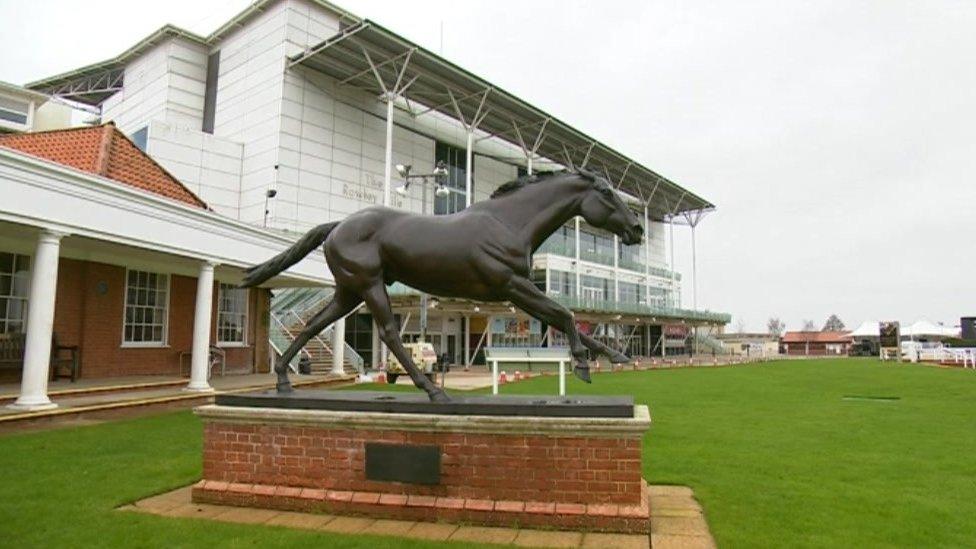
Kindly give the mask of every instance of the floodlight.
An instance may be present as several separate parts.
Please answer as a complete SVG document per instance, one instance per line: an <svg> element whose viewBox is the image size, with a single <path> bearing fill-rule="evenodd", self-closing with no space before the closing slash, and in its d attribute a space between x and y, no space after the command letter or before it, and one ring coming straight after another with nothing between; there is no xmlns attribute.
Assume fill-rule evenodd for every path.
<svg viewBox="0 0 976 549"><path fill-rule="evenodd" d="M436 190L435 191L435 195L438 197L445 197L449 195L450 193L449 189L448 189L442 185L438 185Z"/></svg>
<svg viewBox="0 0 976 549"><path fill-rule="evenodd" d="M408 177L411 170L411 165L396 164L395 169L401 177Z"/></svg>
<svg viewBox="0 0 976 549"><path fill-rule="evenodd" d="M409 183L404 183L404 184L396 187L395 190L396 193L403 196L407 194Z"/></svg>
<svg viewBox="0 0 976 549"><path fill-rule="evenodd" d="M443 160L437 162L434 169L433 174L440 177L445 177L449 174L446 165L446 164Z"/></svg>

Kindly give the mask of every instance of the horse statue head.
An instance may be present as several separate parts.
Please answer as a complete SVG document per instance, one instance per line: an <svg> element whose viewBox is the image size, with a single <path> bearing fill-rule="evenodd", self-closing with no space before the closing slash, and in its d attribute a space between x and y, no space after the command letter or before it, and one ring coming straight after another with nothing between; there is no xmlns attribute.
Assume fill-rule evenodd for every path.
<svg viewBox="0 0 976 549"><path fill-rule="evenodd" d="M577 173L591 182L591 188L583 197L580 203L579 212L588 224L594 227L605 229L617 235L625 245L633 245L638 244L642 241L644 230L640 222L634 213L624 202L620 195L614 190L606 179L591 171L584 169L577 169Z"/></svg>

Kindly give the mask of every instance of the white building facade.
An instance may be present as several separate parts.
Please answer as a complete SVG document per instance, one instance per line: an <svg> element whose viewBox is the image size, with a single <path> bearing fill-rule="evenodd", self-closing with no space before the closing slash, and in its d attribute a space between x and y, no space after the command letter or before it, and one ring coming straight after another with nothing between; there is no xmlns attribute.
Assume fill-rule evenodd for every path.
<svg viewBox="0 0 976 549"><path fill-rule="evenodd" d="M582 166L604 171L646 221L646 243L624 247L616 237L576 220L553 235L534 256L535 280L555 298L574 310L595 334L639 356L668 353L665 325L723 324L728 315L680 309L681 276L671 269L669 237L677 219L693 226L713 205L570 127L370 21L362 20L331 4L313 0L261 0L205 38L168 25L114 59L30 84L31 88L101 108L102 121L111 121L216 211L244 223L297 234L317 224L341 219L367 206L381 205L430 214L450 214L489 196L496 187L522 174ZM560 335L506 307L443 302L431 309L428 331L438 350L467 365L476 359L477 349L489 344L558 345ZM421 185L401 196L395 164L411 165L415 172L428 172L439 160L448 164L450 195L422 201ZM362 311L344 328L348 341L374 365L381 361L376 335ZM419 335L416 292L395 286L390 290L401 312L405 340ZM303 309L318 303L318 297L291 304Z"/></svg>

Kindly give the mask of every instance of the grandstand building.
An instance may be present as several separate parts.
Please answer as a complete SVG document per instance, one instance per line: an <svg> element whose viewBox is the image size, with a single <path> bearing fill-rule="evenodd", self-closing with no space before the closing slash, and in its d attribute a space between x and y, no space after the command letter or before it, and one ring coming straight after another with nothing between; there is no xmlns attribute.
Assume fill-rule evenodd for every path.
<svg viewBox="0 0 976 549"><path fill-rule="evenodd" d="M218 213L236 220L296 236L316 224L341 219L365 207L379 204L433 215L450 214L488 197L496 187L522 174L585 166L605 175L644 221L646 241L633 247L579 219L557 231L533 256L534 279L552 298L573 310L584 330L635 356L686 353L692 326L721 326L730 320L727 314L681 308L682 276L673 269L673 233L675 224L694 226L715 206L696 194L554 116L375 23L320 0L260 0L206 37L167 25L114 58L28 84L30 90L93 107ZM562 335L506 305L431 299L426 332L439 353L448 353L456 364L477 362L484 346L547 346L565 344ZM321 305L329 290L313 288L277 293L270 322L271 347L280 350L310 311ZM383 360L380 344L367 311L359 310L329 336L338 360L360 359L375 366ZM438 161L448 166L447 196L439 196L417 184L401 195L396 165L410 165L415 172L430 172ZM403 339L415 339L421 333L418 292L395 284L389 289L403 326Z"/></svg>

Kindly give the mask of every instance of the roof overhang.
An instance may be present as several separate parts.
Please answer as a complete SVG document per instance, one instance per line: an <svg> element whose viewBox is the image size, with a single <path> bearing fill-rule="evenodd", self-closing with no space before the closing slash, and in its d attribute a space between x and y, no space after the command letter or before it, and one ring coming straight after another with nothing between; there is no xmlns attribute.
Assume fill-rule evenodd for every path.
<svg viewBox="0 0 976 549"><path fill-rule="evenodd" d="M172 257L175 263L190 261L215 263L233 281L239 281L245 268L262 262L291 246L294 239L108 179L8 149L0 147L0 188L4 189L4 200L0 205L0 222L29 227L50 229L86 242L85 247L104 256L114 250L137 250L116 259L124 262L132 253ZM269 281L265 287L334 285L334 281L322 254L311 254Z"/></svg>
<svg viewBox="0 0 976 549"><path fill-rule="evenodd" d="M125 65L132 59L141 55L161 42L171 38L178 37L200 44L207 44L206 39L172 25L165 25L116 57L65 73L29 83L24 87L47 94L89 105L97 106L123 88Z"/></svg>
<svg viewBox="0 0 976 549"><path fill-rule="evenodd" d="M396 95L402 98L413 115L420 115L435 111L476 128L482 139L499 138L538 158L545 158L569 168L585 167L603 174L618 189L635 197L648 206L650 215L654 220L670 219L688 212L699 212L714 209L714 205L641 164L536 107L370 20L365 20L348 26L336 35L290 58L289 67L304 67L324 74L344 85L382 96Z"/></svg>

